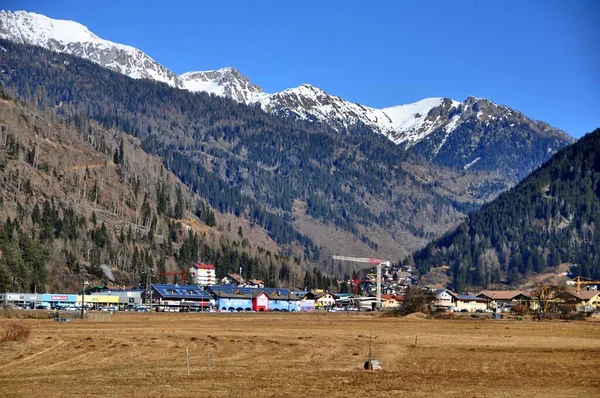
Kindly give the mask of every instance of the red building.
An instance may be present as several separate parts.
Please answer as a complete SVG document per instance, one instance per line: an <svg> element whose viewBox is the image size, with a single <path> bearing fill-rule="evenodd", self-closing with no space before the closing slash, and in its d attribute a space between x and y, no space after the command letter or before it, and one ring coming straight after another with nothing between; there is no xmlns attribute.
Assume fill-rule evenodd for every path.
<svg viewBox="0 0 600 398"><path fill-rule="evenodd" d="M270 300L267 294L263 292L262 292L252 299L252 309L255 311L259 312L269 311L269 300Z"/></svg>

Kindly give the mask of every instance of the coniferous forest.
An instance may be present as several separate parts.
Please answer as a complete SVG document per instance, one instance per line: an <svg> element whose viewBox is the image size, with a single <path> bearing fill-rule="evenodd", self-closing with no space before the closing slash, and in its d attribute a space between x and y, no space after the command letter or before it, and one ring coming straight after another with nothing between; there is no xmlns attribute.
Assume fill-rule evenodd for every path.
<svg viewBox="0 0 600 398"><path fill-rule="evenodd" d="M256 239L246 237L244 233L261 233L224 222L205 200L193 194L172 174L166 170L159 159L147 155L133 138L113 130L109 131L88 118L82 117L66 122L56 115L54 108L39 109L26 102L9 100L0 92L0 234L0 290L25 292L76 291L84 279L92 283L114 283L127 286L143 286L152 282L173 282L172 278L160 273L181 269L186 270L197 261L216 264L218 278L242 270L243 277L263 280L269 286L308 283L324 288L334 288L337 283L316 269L300 267L300 258L280 254L269 246L265 247L255 243ZM103 268L113 270L111 281Z"/></svg>
<svg viewBox="0 0 600 398"><path fill-rule="evenodd" d="M585 278L600 279L600 128L556 154L547 162L514 188L503 194L474 213L455 230L432 242L414 255L416 265L422 274L436 266L448 265L454 288L461 292L466 286L488 286L501 283L516 285L523 279L537 273L542 273L563 263L573 263L571 273Z"/></svg>
<svg viewBox="0 0 600 398"><path fill-rule="evenodd" d="M381 248L368 234L374 229L388 231L394 245L388 244L388 254L400 257L456 224L467 210L479 206L479 198L462 198L454 192L447 194L435 184L418 179L402 167L403 162L429 167L382 136L363 131L340 133L321 125L272 116L253 106L242 105L228 99L202 93L194 94L152 81L131 79L84 60L34 47L1 41L4 51L0 60L1 80L10 95L36 104L40 108L56 108L57 116L70 123L86 117L97 122L105 129L119 130L136 138L147 153L160 156L165 166L217 211L247 217L267 231L280 245L297 244L304 248L303 260L316 262L323 259L320 245L294 225L295 218L306 216L354 235L375 253Z"/></svg>

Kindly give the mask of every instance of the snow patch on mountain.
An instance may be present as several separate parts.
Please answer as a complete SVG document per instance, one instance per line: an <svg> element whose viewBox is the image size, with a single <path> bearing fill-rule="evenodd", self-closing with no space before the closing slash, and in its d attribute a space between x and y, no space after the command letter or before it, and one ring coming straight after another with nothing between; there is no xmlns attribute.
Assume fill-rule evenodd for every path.
<svg viewBox="0 0 600 398"><path fill-rule="evenodd" d="M477 162L482 158L478 157L472 161L464 166L463 168L464 170L468 170L470 168Z"/></svg>

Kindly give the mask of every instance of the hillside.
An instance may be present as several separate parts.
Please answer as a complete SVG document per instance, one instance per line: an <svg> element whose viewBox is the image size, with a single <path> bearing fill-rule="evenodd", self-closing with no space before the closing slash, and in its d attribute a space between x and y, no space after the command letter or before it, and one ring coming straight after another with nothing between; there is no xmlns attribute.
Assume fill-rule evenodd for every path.
<svg viewBox="0 0 600 398"><path fill-rule="evenodd" d="M574 263L572 273L587 278L600 279L600 170L600 129L597 129L574 144L562 150L518 185L475 212L455 230L432 242L413 256L420 273L425 274L433 267L448 266L454 289L460 291L466 286L477 286L486 287L497 284L516 285L524 278L550 270L562 263Z"/></svg>
<svg viewBox="0 0 600 398"><path fill-rule="evenodd" d="M494 182L495 176L436 169L435 175L444 174L447 178L432 182L433 170L382 136L374 134L342 135L321 125L303 123L266 114L256 107L246 106L227 99L201 93L195 94L147 80L134 80L78 58L1 40L0 44L5 50L0 61L0 79L11 94L56 110L66 120L85 114L96 120L105 128L120 130L139 139L144 150L161 157L165 166L175 174L195 193L201 196L217 211L245 217L266 230L283 250L309 262L320 263L329 256L321 254L324 244L315 240L321 236L332 236L340 230L346 232L341 242L332 241L331 252L351 245L358 254L399 259L459 222L465 211L481 203L478 188ZM418 174L404 168L403 163L414 165Z"/></svg>
<svg viewBox="0 0 600 398"><path fill-rule="evenodd" d="M41 109L7 100L0 95L0 221L0 291L72 291L80 287L80 271L90 283L108 282L112 270L113 284L145 286L148 281L165 281L158 273L187 267L195 261L215 263L218 276L237 271L242 265L244 277L262 279L271 285L300 283L304 276L299 263L280 255L278 246L265 231L243 219L213 211L206 203L194 194L163 166L161 159L147 154L142 150L139 140L113 129L108 130L81 115L63 124L53 108ZM315 273L315 281L324 288L331 283L328 278Z"/></svg>

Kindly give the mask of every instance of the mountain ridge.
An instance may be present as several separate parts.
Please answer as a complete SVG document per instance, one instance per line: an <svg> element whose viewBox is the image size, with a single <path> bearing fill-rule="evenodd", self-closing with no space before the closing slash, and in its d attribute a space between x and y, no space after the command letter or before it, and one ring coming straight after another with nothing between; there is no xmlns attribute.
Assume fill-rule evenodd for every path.
<svg viewBox="0 0 600 398"><path fill-rule="evenodd" d="M275 93L268 94L233 67L228 67L215 70L188 72L178 76L138 49L99 38L83 25L72 21L55 20L39 14L18 11L14 13L0 11L0 37L20 43L38 45L54 51L64 52L88 59L105 67L134 78L146 78L164 82L172 86L195 92L201 91L233 99L239 103L259 105L264 111L282 116L309 121L322 122L337 130L356 130L367 129L383 135L396 144L408 149L427 140L418 152L431 160L437 158L449 137L460 125L475 118L502 118L509 120L513 112L521 113L488 100L469 97L462 103L448 98L426 98L413 103L378 109L349 101L308 84L304 84ZM555 132L562 134L561 140L568 144L574 140L559 130L549 127ZM476 161L474 156L465 162L459 162L459 168ZM450 147L446 149L447 154L456 152L456 148ZM481 114L471 112L474 107L480 109ZM537 122L527 118L532 125Z"/></svg>
<svg viewBox="0 0 600 398"><path fill-rule="evenodd" d="M103 39L91 32L86 26L74 21L53 19L41 14L19 11L12 12L1 10L0 15L0 37L23 44L36 45L53 51L66 53L84 58L115 71L137 79L146 78L166 83L174 87L182 88L182 82L177 75L157 62L137 48Z"/></svg>

